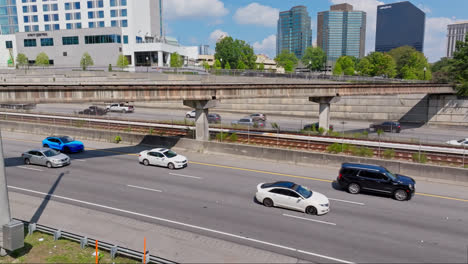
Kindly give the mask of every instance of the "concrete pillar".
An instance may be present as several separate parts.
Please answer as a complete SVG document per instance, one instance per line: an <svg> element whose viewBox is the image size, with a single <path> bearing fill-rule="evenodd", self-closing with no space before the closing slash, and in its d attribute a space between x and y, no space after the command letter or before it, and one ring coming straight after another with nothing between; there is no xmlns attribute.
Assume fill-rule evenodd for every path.
<svg viewBox="0 0 468 264"><path fill-rule="evenodd" d="M196 113L195 121L196 131L195 130L196 136L196 140L201 141L209 141L209 125L207 117L208 116L209 108L212 108L216 106L218 101L216 100L184 100L183 103L184 105L195 109Z"/></svg>
<svg viewBox="0 0 468 264"><path fill-rule="evenodd" d="M167 66L170 67L171 63L171 53L168 53L167 57L167 61L165 62L167 62Z"/></svg>
<svg viewBox="0 0 468 264"><path fill-rule="evenodd" d="M162 67L164 66L163 63L163 52L161 51L156 52L158 53L158 67Z"/></svg>
<svg viewBox="0 0 468 264"><path fill-rule="evenodd" d="M321 127L325 129L325 130L329 130L330 122L330 105L339 101L341 97L309 97L309 101L316 102L314 103L319 103L319 127Z"/></svg>
<svg viewBox="0 0 468 264"><path fill-rule="evenodd" d="M6 252L3 248L4 243L3 238L3 225L8 224L11 220L11 214L10 210L8 192L6 178L4 160L1 133L0 134L0 256L5 256Z"/></svg>

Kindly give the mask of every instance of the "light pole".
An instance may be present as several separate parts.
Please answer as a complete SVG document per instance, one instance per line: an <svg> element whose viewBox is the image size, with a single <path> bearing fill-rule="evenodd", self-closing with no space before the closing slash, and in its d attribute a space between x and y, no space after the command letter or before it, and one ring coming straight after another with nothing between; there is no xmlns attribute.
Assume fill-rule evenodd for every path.
<svg viewBox="0 0 468 264"><path fill-rule="evenodd" d="M427 69L425 66L423 70L424 70L424 80L426 80L426 73Z"/></svg>
<svg viewBox="0 0 468 264"><path fill-rule="evenodd" d="M149 58L147 55L146 59L147 71L148 73L149 71Z"/></svg>

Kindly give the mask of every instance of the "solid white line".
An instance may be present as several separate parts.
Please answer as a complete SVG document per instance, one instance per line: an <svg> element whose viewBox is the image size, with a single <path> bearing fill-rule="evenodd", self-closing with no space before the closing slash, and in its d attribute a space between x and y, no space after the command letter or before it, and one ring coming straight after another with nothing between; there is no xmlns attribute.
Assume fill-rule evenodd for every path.
<svg viewBox="0 0 468 264"><path fill-rule="evenodd" d="M363 203L350 201L337 199L331 198L327 198L330 200L342 202L347 203L355 204L360 205L364 205L362 206L366 205Z"/></svg>
<svg viewBox="0 0 468 264"><path fill-rule="evenodd" d="M171 175L183 177L192 178L198 179L202 179L201 177L193 176L179 174L173 173L168 173Z"/></svg>
<svg viewBox="0 0 468 264"><path fill-rule="evenodd" d="M26 170L40 171L42 172L44 170L39 169L26 167L22 166L17 166L17 168L28 169Z"/></svg>
<svg viewBox="0 0 468 264"><path fill-rule="evenodd" d="M160 190L152 189L138 186L130 185L126 185L129 187L141 189L155 192L163 192Z"/></svg>
<svg viewBox="0 0 468 264"><path fill-rule="evenodd" d="M209 232L220 234L231 237L258 243L275 247L295 252L298 252L322 258L338 262L350 264L355 264L352 262L348 261L323 255L301 250L276 244L255 239L212 229L202 227L193 225L171 220L148 215L125 210L103 205L98 204L75 199L62 196L54 195L27 189L11 186L7 186L10 188L24 191L44 195L47 197L53 197L75 202L93 206L121 212L129 214L143 217L169 223L175 224Z"/></svg>
<svg viewBox="0 0 468 264"><path fill-rule="evenodd" d="M283 216L284 216L300 219L314 222L326 224L331 225L337 226L336 225L335 223L328 222L317 220L312 219L308 218L300 217L292 215L287 214L283 214Z"/></svg>

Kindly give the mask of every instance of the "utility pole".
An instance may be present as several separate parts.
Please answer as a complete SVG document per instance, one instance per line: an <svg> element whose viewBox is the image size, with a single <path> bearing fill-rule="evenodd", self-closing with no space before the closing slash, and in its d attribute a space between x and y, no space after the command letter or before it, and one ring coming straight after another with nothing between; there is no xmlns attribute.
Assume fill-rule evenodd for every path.
<svg viewBox="0 0 468 264"><path fill-rule="evenodd" d="M3 146L2 142L1 131L0 132L0 213L0 233L2 234L0 237L0 256L5 256L6 252L4 248L3 233L2 229L4 225L8 224L11 220L11 213L9 203L8 191L7 186L5 170L3 150Z"/></svg>

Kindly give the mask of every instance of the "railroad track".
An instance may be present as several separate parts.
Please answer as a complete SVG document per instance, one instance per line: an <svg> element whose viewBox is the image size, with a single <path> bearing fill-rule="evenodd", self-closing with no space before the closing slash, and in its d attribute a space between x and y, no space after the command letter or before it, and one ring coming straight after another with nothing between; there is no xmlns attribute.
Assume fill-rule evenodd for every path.
<svg viewBox="0 0 468 264"><path fill-rule="evenodd" d="M10 113L2 112L0 118L4 120L48 124L59 126L79 127L86 128L139 133L166 136L192 137L194 128L190 122L183 124L177 123L175 124L142 120L127 120L115 118L111 119L100 117L91 117L92 119L75 115L56 115L52 116L43 114L23 115L13 112ZM328 148L333 142L322 142L311 140L288 138L284 138L272 135L266 136L264 132L273 132L268 130L255 130L224 128L217 126L218 130L229 131L227 130L236 131L238 143L281 148L328 153ZM383 158L383 154L386 149L393 149L394 153L393 160L414 161L413 154L422 155L427 158L427 162L435 164L446 165L460 167L468 163L468 159L465 159L465 155L445 153L429 152L424 152L381 147L365 147L374 153L372 157ZM303 134L293 133L282 133L279 135L304 136ZM210 131L213 137L220 132ZM352 151L348 151L343 154L352 155ZM383 143L392 143L390 142L380 142Z"/></svg>

